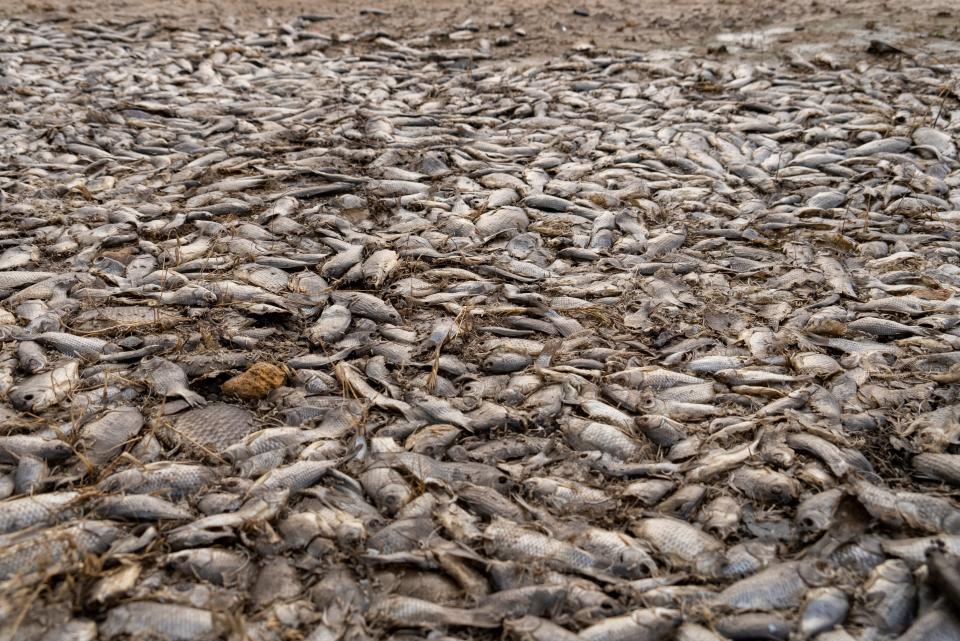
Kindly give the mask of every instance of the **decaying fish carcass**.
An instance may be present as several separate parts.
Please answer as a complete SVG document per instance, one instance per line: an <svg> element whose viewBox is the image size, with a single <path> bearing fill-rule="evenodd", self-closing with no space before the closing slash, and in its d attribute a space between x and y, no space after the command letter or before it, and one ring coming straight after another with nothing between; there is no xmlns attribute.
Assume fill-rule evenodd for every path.
<svg viewBox="0 0 960 641"><path fill-rule="evenodd" d="M761 65L678 53L580 52L554 64L519 68L488 60L486 49L438 49L380 38L363 54L330 52L300 23L265 33L163 31L145 21L122 24L0 22L4 101L0 182L0 626L6 639L561 639L960 639L950 597L960 549L960 265L960 106L949 85L958 67L922 55L815 66L799 57Z"/></svg>

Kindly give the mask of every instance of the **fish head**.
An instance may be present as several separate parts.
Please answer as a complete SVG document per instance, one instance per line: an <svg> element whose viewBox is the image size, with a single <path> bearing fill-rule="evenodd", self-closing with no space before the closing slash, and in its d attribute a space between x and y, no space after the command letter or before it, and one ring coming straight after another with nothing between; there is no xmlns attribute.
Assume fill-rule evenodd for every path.
<svg viewBox="0 0 960 641"><path fill-rule="evenodd" d="M649 608L650 609L635 610L631 615L635 623L648 629L665 631L677 627L682 623L683 617L680 611L672 609L659 607Z"/></svg>
<svg viewBox="0 0 960 641"><path fill-rule="evenodd" d="M916 441L921 450L933 452L942 452L947 445L951 444L951 439L945 429L937 425L933 425L923 429L917 434Z"/></svg>
<svg viewBox="0 0 960 641"><path fill-rule="evenodd" d="M91 520L81 522L77 527L86 534L92 535L96 541L92 549L98 553L106 551L109 546L124 533L115 523L108 521L103 521Z"/></svg>
<svg viewBox="0 0 960 641"><path fill-rule="evenodd" d="M611 569L614 575L632 579L643 578L654 576L657 571L657 567L654 561L646 554L638 550L633 550L629 549L624 551L619 562Z"/></svg>
<svg viewBox="0 0 960 641"><path fill-rule="evenodd" d="M956 534L960 533L960 512L953 511L943 519L942 524L943 531L947 534Z"/></svg>
<svg viewBox="0 0 960 641"><path fill-rule="evenodd" d="M362 546L366 539L366 530L361 522L357 521L346 521L341 523L336 527L335 534L337 540L342 548L347 549Z"/></svg>
<svg viewBox="0 0 960 641"><path fill-rule="evenodd" d="M385 513L390 516L395 515L409 500L409 490L405 484L393 483L381 487L377 493L377 497L382 505Z"/></svg>
<svg viewBox="0 0 960 641"><path fill-rule="evenodd" d="M833 575L828 564L825 561L816 561L801 563L798 570L801 577L806 584L812 587L818 587L828 585Z"/></svg>
<svg viewBox="0 0 960 641"><path fill-rule="evenodd" d="M52 386L43 384L39 382L29 380L22 385L13 388L9 394L9 399L14 407L22 411L39 412L51 406L57 402L57 397L55 391Z"/></svg>

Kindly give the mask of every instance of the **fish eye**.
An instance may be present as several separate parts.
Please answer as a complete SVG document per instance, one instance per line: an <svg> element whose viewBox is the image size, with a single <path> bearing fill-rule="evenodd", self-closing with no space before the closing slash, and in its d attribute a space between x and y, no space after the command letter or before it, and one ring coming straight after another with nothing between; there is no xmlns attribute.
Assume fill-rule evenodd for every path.
<svg viewBox="0 0 960 641"><path fill-rule="evenodd" d="M23 399L27 401L33 400L34 396L34 394L32 393L28 393L23 396Z"/></svg>

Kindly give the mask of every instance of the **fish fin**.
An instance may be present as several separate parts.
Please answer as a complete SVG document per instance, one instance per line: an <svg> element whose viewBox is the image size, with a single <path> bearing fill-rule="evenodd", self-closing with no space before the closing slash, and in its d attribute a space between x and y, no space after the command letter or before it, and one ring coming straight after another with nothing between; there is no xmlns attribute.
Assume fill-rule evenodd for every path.
<svg viewBox="0 0 960 641"><path fill-rule="evenodd" d="M205 397L197 393L187 389L178 391L178 395L192 407L200 407L207 404Z"/></svg>

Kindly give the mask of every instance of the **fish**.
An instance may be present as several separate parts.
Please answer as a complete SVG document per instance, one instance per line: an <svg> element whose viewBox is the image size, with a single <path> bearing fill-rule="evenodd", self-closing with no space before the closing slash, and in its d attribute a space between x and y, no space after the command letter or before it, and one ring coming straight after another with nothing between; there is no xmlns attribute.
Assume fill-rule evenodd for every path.
<svg viewBox="0 0 960 641"><path fill-rule="evenodd" d="M187 385L186 373L176 364L160 357L155 357L142 362L138 371L139 375L152 391L162 396L178 396L185 400L191 407L199 407L206 404L206 399L201 395L190 390Z"/></svg>
<svg viewBox="0 0 960 641"><path fill-rule="evenodd" d="M906 629L914 618L917 590L910 570L906 563L898 559L891 559L880 564L872 570L862 587L862 591L865 607L863 617L883 634L900 634Z"/></svg>
<svg viewBox="0 0 960 641"><path fill-rule="evenodd" d="M79 434L78 445L86 462L93 466L105 465L113 461L127 445L139 434L145 423L144 418L135 407L127 406L109 410L99 417L83 425Z"/></svg>
<svg viewBox="0 0 960 641"><path fill-rule="evenodd" d="M147 601L138 601L115 606L108 611L106 620L99 627L100 634L109 639L126 635L151 635L181 641L212 636L224 628L224 624L218 622L211 611L188 606Z"/></svg>
<svg viewBox="0 0 960 641"><path fill-rule="evenodd" d="M554 623L549 620L529 615L516 619L510 619L503 622L504 629L511 638L520 641L545 641L549 640L562 641L573 641L580 638L578 635Z"/></svg>
<svg viewBox="0 0 960 641"><path fill-rule="evenodd" d="M831 629L843 622L847 615L850 606L848 597L841 589L830 587L812 589L807 595L801 611L799 628L801 635L807 638L812 637Z"/></svg>
<svg viewBox="0 0 960 641"><path fill-rule="evenodd" d="M804 596L813 587L819 587L825 583L826 578L822 570L812 563L787 561L770 567L751 576L741 579L729 586L717 596L714 604L740 610L762 610L783 609L797 607Z"/></svg>
<svg viewBox="0 0 960 641"><path fill-rule="evenodd" d="M192 576L217 585L224 586L244 585L249 581L252 568L244 555L232 551L213 548L197 548L188 550L177 551L163 556L160 560L160 564L173 568L187 575Z"/></svg>
<svg viewBox="0 0 960 641"><path fill-rule="evenodd" d="M484 541L499 558L508 559L533 559L571 571L604 580L608 575L602 570L603 562L587 552L568 543L554 539L501 518L495 518L483 533Z"/></svg>
<svg viewBox="0 0 960 641"><path fill-rule="evenodd" d="M437 624L444 625L454 625L479 628L494 628L500 625L495 616L483 610L472 610L440 605L412 597L394 596L376 602L370 615L372 620L389 627L432 627Z"/></svg>
<svg viewBox="0 0 960 641"><path fill-rule="evenodd" d="M82 504L81 494L72 490L62 492L51 492L0 501L0 534L6 534L41 524L51 525L60 521L70 518L71 513Z"/></svg>
<svg viewBox="0 0 960 641"><path fill-rule="evenodd" d="M928 478L955 485L960 483L960 469L958 465L960 458L953 454L925 452L914 455L912 465L916 475L922 478Z"/></svg>
<svg viewBox="0 0 960 641"><path fill-rule="evenodd" d="M45 354L35 341L20 341L17 347L17 357L23 370L31 374L35 374L46 368L48 364L47 358Z"/></svg>
<svg viewBox="0 0 960 641"><path fill-rule="evenodd" d="M634 638L652 641L667 638L681 622L682 618L678 611L661 608L635 610L629 614L617 617L611 617L582 630L577 636L582 639L593 641L605 641L609 639Z"/></svg>
<svg viewBox="0 0 960 641"><path fill-rule="evenodd" d="M8 436L0 436L0 462L11 464L17 463L21 458L28 457L44 460L62 460L70 458L73 454L73 449L65 442L56 438L47 438L37 435L12 435Z"/></svg>
<svg viewBox="0 0 960 641"><path fill-rule="evenodd" d="M106 492L120 492L128 494L155 494L168 496L176 500L194 495L204 487L214 485L219 475L215 469L206 465L161 461L116 471L97 483L97 489Z"/></svg>
<svg viewBox="0 0 960 641"><path fill-rule="evenodd" d="M36 374L10 389L9 396L11 404L18 409L34 412L40 412L63 401L74 389L79 382L79 365L77 361L70 361L47 372Z"/></svg>
<svg viewBox="0 0 960 641"><path fill-rule="evenodd" d="M104 497L97 501L95 509L96 513L103 518L118 520L138 520L149 521L172 520L186 520L194 517L191 511L171 503L164 499L143 494L135 494L128 496L118 496Z"/></svg>
<svg viewBox="0 0 960 641"><path fill-rule="evenodd" d="M21 585L31 585L56 575L73 571L82 566L84 554L102 554L121 534L121 530L109 521L78 520L36 532L26 531L18 533L6 541L6 547L0 555L0 581L16 580Z"/></svg>
<svg viewBox="0 0 960 641"><path fill-rule="evenodd" d="M670 561L684 567L688 566L708 575L719 572L722 561L723 544L712 536L681 520L663 517L642 519L631 526L631 530L637 537L648 542Z"/></svg>

